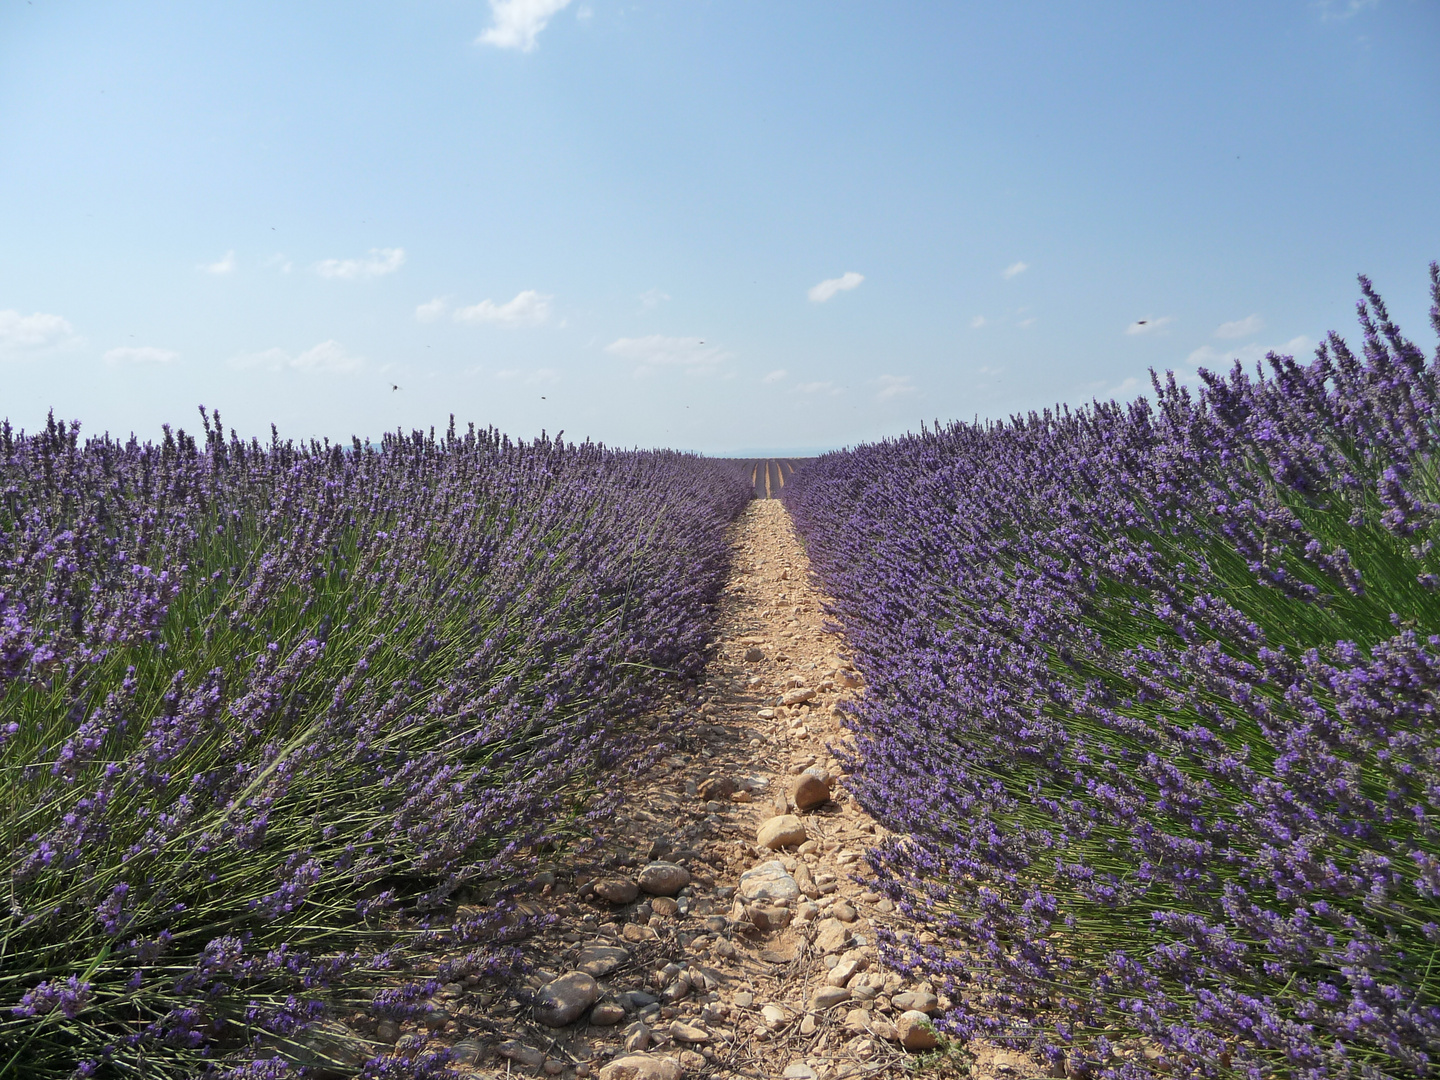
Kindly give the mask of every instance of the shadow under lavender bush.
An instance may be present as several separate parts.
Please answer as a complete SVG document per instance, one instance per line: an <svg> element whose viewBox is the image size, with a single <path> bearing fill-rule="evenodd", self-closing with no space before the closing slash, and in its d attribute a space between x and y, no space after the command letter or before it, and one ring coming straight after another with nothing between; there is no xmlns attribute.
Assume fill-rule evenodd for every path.
<svg viewBox="0 0 1440 1080"><path fill-rule="evenodd" d="M1440 481L1437 477L1440 354L1429 360L1397 330L1368 281L1362 278L1363 356L1332 334L1308 365L1272 354L1268 371L1203 374L1200 393L1156 379L1154 399L946 428L820 458L784 494L873 690L852 719L859 738L856 782L862 803L906 839L880 846L869 858L878 885L942 937L935 946L889 940L892 961L942 982L955 1003L940 1026L1028 1047L1075 1072L1097 1075L1435 1076L1440 1070L1440 752L1435 710L1440 689ZM1432 264L1432 324L1440 334L1440 269Z"/></svg>
<svg viewBox="0 0 1440 1080"><path fill-rule="evenodd" d="M726 566L723 532L750 494L727 470L689 455L616 452L553 440L514 444L492 431L387 437L379 447L226 440L216 415L203 448L181 432L156 445L78 438L78 425L21 436L0 425L0 768L6 809L0 822L9 897L0 928L0 1076L293 1074L292 1065L383 1075L376 1046L327 1036L338 1015L403 1016L422 1012L440 982L507 966L505 903L458 923L446 901L463 885L513 871L526 850L582 830L596 779L642 746L634 720L673 681L697 673ZM431 980L408 983L403 971L442 951L448 959ZM443 1055L415 1068L442 1070Z"/></svg>

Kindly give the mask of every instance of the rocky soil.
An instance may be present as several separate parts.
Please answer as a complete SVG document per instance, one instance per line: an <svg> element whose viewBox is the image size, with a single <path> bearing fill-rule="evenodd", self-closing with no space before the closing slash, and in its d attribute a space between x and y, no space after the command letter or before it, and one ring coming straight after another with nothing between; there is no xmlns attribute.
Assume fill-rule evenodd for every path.
<svg viewBox="0 0 1440 1080"><path fill-rule="evenodd" d="M779 501L756 500L732 529L734 573L724 595L717 646L698 694L673 702L666 716L684 718L670 752L641 774L623 777L625 800L596 849L559 856L528 880L518 912L551 924L519 942L532 972L514 984L479 975L446 986L426 1025L381 1025L372 1035L403 1054L448 1044L475 1077L528 1075L630 1080L710 1076L818 1080L909 1075L922 1066L930 1076L960 1075L967 1058L939 1050L928 1017L947 1004L928 983L910 983L883 965L874 944L878 924L926 939L925 927L904 926L890 902L858 884L863 852L883 831L852 799L833 751L848 742L836 706L865 690L840 637L827 632L805 554ZM1020 1056L971 1046L968 1059L976 1076L1022 1076L1037 1070Z"/></svg>

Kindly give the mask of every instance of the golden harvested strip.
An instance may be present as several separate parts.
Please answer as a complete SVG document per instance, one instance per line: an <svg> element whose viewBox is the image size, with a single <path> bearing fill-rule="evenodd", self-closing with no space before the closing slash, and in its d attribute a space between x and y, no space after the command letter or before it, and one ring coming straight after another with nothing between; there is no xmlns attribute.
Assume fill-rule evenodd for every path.
<svg viewBox="0 0 1440 1080"><path fill-rule="evenodd" d="M765 470L765 485L766 499L770 499L772 495L769 465L770 464L767 460Z"/></svg>

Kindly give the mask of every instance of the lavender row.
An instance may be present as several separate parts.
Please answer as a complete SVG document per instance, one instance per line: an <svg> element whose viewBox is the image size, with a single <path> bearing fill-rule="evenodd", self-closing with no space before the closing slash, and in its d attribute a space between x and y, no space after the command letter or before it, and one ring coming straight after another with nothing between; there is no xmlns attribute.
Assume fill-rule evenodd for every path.
<svg viewBox="0 0 1440 1080"><path fill-rule="evenodd" d="M246 442L223 433L218 416L205 418L205 444L168 428L160 445L89 438L55 423L31 436L0 425L0 836L9 899L0 926L0 1075L287 1076L291 1066L383 1074L373 1048L326 1040L337 1015L364 1023L421 1014L438 984L507 966L515 917L503 899L457 920L454 898L479 883L513 875L538 848L585 833L598 784L655 736L641 719L667 689L699 672L727 563L722 533L750 496L734 472L686 454L618 452L549 439L517 444L492 431L387 437L380 446Z"/></svg>
<svg viewBox="0 0 1440 1080"><path fill-rule="evenodd" d="M863 804L903 838L870 853L875 884L940 936L934 946L891 940L892 961L943 982L954 1003L941 1025L956 1036L994 1038L1036 1051L1075 1076L1415 1077L1440 1075L1440 636L1439 354L1429 359L1393 325L1381 300L1362 277L1360 354L1332 333L1307 364L1273 354L1257 373L1203 374L1199 392L1156 378L1153 402L1099 403L983 425L956 424L819 459L784 493L872 690L850 719L859 739L854 778ZM1431 264L1432 324L1440 334L1440 269Z"/></svg>

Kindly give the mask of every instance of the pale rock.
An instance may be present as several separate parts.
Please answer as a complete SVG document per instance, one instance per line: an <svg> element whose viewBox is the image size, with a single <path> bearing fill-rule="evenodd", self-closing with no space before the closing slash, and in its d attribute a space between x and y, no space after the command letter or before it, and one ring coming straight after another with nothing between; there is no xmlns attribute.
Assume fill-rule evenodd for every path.
<svg viewBox="0 0 1440 1080"><path fill-rule="evenodd" d="M841 902L834 905L831 911L832 916L846 923L852 923L857 919L858 915L855 909L849 903Z"/></svg>
<svg viewBox="0 0 1440 1080"><path fill-rule="evenodd" d="M635 923L626 923L621 932L621 936L627 941L634 943L640 943L657 939L658 935L655 930L649 927Z"/></svg>
<svg viewBox="0 0 1440 1080"><path fill-rule="evenodd" d="M786 908L757 904L748 909L748 915L751 922L757 929L763 932L773 932L781 930L790 925L792 917L791 912Z"/></svg>
<svg viewBox="0 0 1440 1080"><path fill-rule="evenodd" d="M848 989L831 985L822 985L813 992L809 1000L809 1007L813 1010L823 1010L831 1008L848 1000L851 995Z"/></svg>
<svg viewBox="0 0 1440 1080"><path fill-rule="evenodd" d="M679 1063L682 1069L682 1073L686 1071L694 1072L706 1068L707 1060L703 1054L688 1049L682 1051L679 1055Z"/></svg>
<svg viewBox="0 0 1440 1080"><path fill-rule="evenodd" d="M828 802L831 797L831 787L823 770L807 769L796 778L791 797L794 804L800 811L812 810Z"/></svg>
<svg viewBox="0 0 1440 1080"><path fill-rule="evenodd" d="M807 702L815 698L817 692L814 688L802 687L785 692L776 704L787 707Z"/></svg>
<svg viewBox="0 0 1440 1080"><path fill-rule="evenodd" d="M786 1066L782 1074L783 1080L816 1080L817 1074L805 1061L796 1061Z"/></svg>
<svg viewBox="0 0 1440 1080"><path fill-rule="evenodd" d="M770 1004L761 1008L761 1016L766 1026L772 1030L783 1026L788 1017L787 1011L778 1005Z"/></svg>
<svg viewBox="0 0 1440 1080"><path fill-rule="evenodd" d="M680 906L672 896L657 896L651 902L652 911L657 915L669 917L677 914Z"/></svg>
<svg viewBox="0 0 1440 1080"><path fill-rule="evenodd" d="M800 859L797 864L794 874L794 878L801 892L808 898L813 900L819 897L820 893L807 863ZM799 849L802 853L815 842L807 840L805 844L801 845Z"/></svg>
<svg viewBox="0 0 1440 1080"><path fill-rule="evenodd" d="M853 1034L870 1034L871 1020L869 1011L859 1008L855 1008L847 1012L843 1024L845 1030Z"/></svg>
<svg viewBox="0 0 1440 1080"><path fill-rule="evenodd" d="M690 883L691 875L684 867L669 862L654 862L643 868L637 877L639 889L651 895L673 896Z"/></svg>
<svg viewBox="0 0 1440 1080"><path fill-rule="evenodd" d="M852 976L856 973L858 966L856 961L842 959L827 973L826 981L829 985L837 987L844 987Z"/></svg>
<svg viewBox="0 0 1440 1080"><path fill-rule="evenodd" d="M542 1066L545 1060L544 1052L513 1039L500 1043L496 1050L501 1057L531 1068L538 1068Z"/></svg>
<svg viewBox="0 0 1440 1080"><path fill-rule="evenodd" d="M594 978L584 972L574 971L550 982L539 990L536 1000L535 1015L538 1021L550 1027L563 1027L573 1022L595 1002L599 994L599 987Z"/></svg>
<svg viewBox="0 0 1440 1080"><path fill-rule="evenodd" d="M938 998L933 993L919 992L904 992L893 996L891 1000L894 1007L901 1011L918 1011L925 1014L930 1015L937 1011L939 1006Z"/></svg>
<svg viewBox="0 0 1440 1080"><path fill-rule="evenodd" d="M742 991L735 994L733 1000L735 1005L742 1008L749 1008L753 1003L754 998L752 993L748 991Z"/></svg>
<svg viewBox="0 0 1440 1080"><path fill-rule="evenodd" d="M676 1020L670 1024L669 1033L671 1038L677 1042L696 1044L708 1042L711 1037L710 1032L701 1025L691 1024Z"/></svg>
<svg viewBox="0 0 1440 1080"><path fill-rule="evenodd" d="M772 849L803 844L807 838L805 826L796 816L783 814L772 818L760 826L757 832L757 844L761 847Z"/></svg>
<svg viewBox="0 0 1440 1080"><path fill-rule="evenodd" d="M697 788L697 793L700 798L708 800L716 800L727 799L739 789L735 779L728 777L714 777L701 782Z"/></svg>
<svg viewBox="0 0 1440 1080"><path fill-rule="evenodd" d="M627 1027L624 1033L624 1049L628 1052L643 1052L649 1048L651 1041L651 1033L649 1027L642 1021L636 1021Z"/></svg>
<svg viewBox="0 0 1440 1080"><path fill-rule="evenodd" d="M605 1027L614 1026L624 1019L625 1013L623 1006L616 1002L600 1002L593 1007L588 1020L592 1025Z"/></svg>
<svg viewBox="0 0 1440 1080"><path fill-rule="evenodd" d="M680 1080L683 1071L674 1059L641 1053L636 1053L615 1059L601 1069L598 1075L598 1080Z"/></svg>
<svg viewBox="0 0 1440 1080"><path fill-rule="evenodd" d="M600 978L608 975L628 962L630 958L628 951L618 947L595 945L583 947L577 956L575 965L578 970L595 978Z"/></svg>
<svg viewBox="0 0 1440 1080"><path fill-rule="evenodd" d="M597 895L609 902L616 905L628 904L637 898L639 890L637 884L628 878L620 877L608 877L594 881L594 890Z"/></svg>
<svg viewBox="0 0 1440 1080"><path fill-rule="evenodd" d="M813 1034L819 1025L813 1013L807 1013L802 1019L800 1025L800 1034L807 1036Z"/></svg>
<svg viewBox="0 0 1440 1080"><path fill-rule="evenodd" d="M937 1035L928 1016L924 1013L917 1010L910 1010L901 1014L895 1023L896 1034L899 1042L906 1050L919 1051L933 1049L938 1043Z"/></svg>
<svg viewBox="0 0 1440 1080"><path fill-rule="evenodd" d="M840 952L844 949L851 936L849 929L837 919L828 918L818 922L815 943L817 950L824 954Z"/></svg>
<svg viewBox="0 0 1440 1080"><path fill-rule="evenodd" d="M787 872L783 863L777 860L771 860L741 874L739 881L739 895L747 901L782 900L792 900L799 897L801 889L796 879Z"/></svg>

